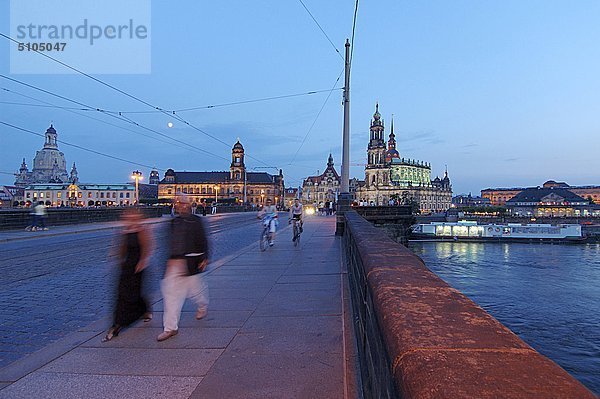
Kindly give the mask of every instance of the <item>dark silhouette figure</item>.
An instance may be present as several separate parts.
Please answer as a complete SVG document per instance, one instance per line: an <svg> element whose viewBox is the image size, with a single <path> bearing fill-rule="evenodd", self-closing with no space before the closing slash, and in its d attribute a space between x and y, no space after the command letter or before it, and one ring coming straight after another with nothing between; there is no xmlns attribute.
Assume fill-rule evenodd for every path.
<svg viewBox="0 0 600 399"><path fill-rule="evenodd" d="M152 317L148 304L142 294L143 276L151 246L149 234L141 222L142 218L140 213L134 209L127 209L124 214L123 220L125 225L119 251L120 265L120 273L117 294L117 299L114 314L113 324L103 341L107 341L118 335L122 328L131 324L142 317L148 322Z"/></svg>

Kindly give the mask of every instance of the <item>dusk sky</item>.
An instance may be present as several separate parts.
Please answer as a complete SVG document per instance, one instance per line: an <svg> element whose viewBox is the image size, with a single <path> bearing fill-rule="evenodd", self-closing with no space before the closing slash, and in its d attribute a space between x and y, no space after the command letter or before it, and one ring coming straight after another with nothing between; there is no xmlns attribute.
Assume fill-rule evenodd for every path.
<svg viewBox="0 0 600 399"><path fill-rule="evenodd" d="M365 164L369 123L378 100L388 136L392 113L400 156L432 163L432 178L443 174L447 164L454 194L476 192L488 187L536 186L551 178L574 185L600 184L600 1L403 1L361 1L358 14L351 82L351 163ZM343 68L342 60L298 0L209 2L180 0L151 2L151 74L93 75L164 110L180 109L331 89ZM176 143L102 113L6 103L44 104L16 93L61 106L72 107L70 103L0 78L0 121L41 133L53 122L61 140L156 168L195 171L229 169L230 149L238 137L247 151L247 168L271 166L283 169L287 186L298 186L302 179L324 169L330 150L340 171L342 123L341 90L334 90L301 149L300 145L324 103L328 93L182 112L178 115L221 141L214 139L161 112L124 114L133 121L206 151L215 156ZM97 108L119 111L152 111L148 107L78 74L10 74L9 41L0 37L0 73ZM35 151L42 148L44 139L0 124L0 184L11 184L24 156L30 168ZM59 143L69 166L75 161L82 182L103 183L127 181L132 171L141 167L97 156ZM345 39L351 35L354 0L330 1L303 0L338 49L343 53ZM0 0L0 33L10 34L10 1ZM364 179L363 166L352 166L350 176ZM343 87L343 76L335 87ZM51 62L39 56L39 63ZM141 168L146 178L150 170Z"/></svg>

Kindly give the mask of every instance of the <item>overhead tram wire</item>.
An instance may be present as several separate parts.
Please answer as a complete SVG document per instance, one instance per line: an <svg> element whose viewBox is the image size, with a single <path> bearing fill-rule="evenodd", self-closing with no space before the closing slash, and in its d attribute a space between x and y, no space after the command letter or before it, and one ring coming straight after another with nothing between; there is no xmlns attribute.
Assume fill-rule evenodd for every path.
<svg viewBox="0 0 600 399"><path fill-rule="evenodd" d="M63 107L18 92L6 88L0 87L1 89L10 93L30 99L45 104L49 107L55 107L62 110L73 113L80 116L97 121L101 123L145 137L167 144L191 151L197 152L197 150L188 146L186 146L150 135L122 126L100 119L79 111L81 110L88 111L96 111L93 109L87 108ZM29 104L35 106L39 104ZM44 106L43 104L38 106Z"/></svg>
<svg viewBox="0 0 600 399"><path fill-rule="evenodd" d="M329 92L329 93L311 125L304 137L301 143L288 165L289 166L293 165L293 163L304 144L308 136L311 132L315 125L330 97L333 90ZM337 85L341 77L344 72L344 69L342 69L335 82L333 86L334 87Z"/></svg>
<svg viewBox="0 0 600 399"><path fill-rule="evenodd" d="M89 111L89 109L80 108L74 107L66 107L54 105L35 104L29 103L10 102L8 101L0 101L0 104L8 105L23 106L37 107L48 108L52 108L66 110L70 110ZM3 88L0 88L0 89L5 90L7 90Z"/></svg>
<svg viewBox="0 0 600 399"><path fill-rule="evenodd" d="M327 92L331 91L331 89L326 89L322 90L318 90L301 93L260 98L256 99L244 100L232 102L210 105L199 106L172 110L168 110L168 112L176 112L174 113L187 112L196 110L217 108L230 106L246 104L260 102L273 100L290 98L310 95ZM155 110L153 111L121 111L122 114L138 114L155 113L160 111ZM344 88L335 88L332 90L341 90Z"/></svg>
<svg viewBox="0 0 600 399"><path fill-rule="evenodd" d="M123 162L141 167L163 171L165 169L158 168L154 166L147 165L115 156L107 154L94 150L75 144L70 143L63 140L59 143L69 146L98 155L102 156ZM44 134L39 133L20 127L11 124L0 120L0 124L28 133L45 138Z"/></svg>
<svg viewBox="0 0 600 399"><path fill-rule="evenodd" d="M144 100L143 100L136 96L128 93L112 85L90 75L57 59L37 50L31 50L63 66L107 87L143 104L159 111L171 117L176 117L176 119L209 137L225 145L229 148L230 144L223 141L186 121L178 115L173 112L169 112L162 108L153 105ZM20 42L7 35L0 32L0 37L3 37L17 44L21 43ZM248 155L245 155L249 158L254 159L263 164L268 165L266 162L259 160ZM207 151L206 151L209 155L217 156Z"/></svg>
<svg viewBox="0 0 600 399"><path fill-rule="evenodd" d="M65 107L46 102L5 88L0 89L37 101L45 103L47 107L52 107L69 111L93 111L112 116L118 115L119 119L143 128L146 128L123 114L130 114L153 113L159 111L113 111L89 106L80 108L72 107ZM208 134L180 117L175 113L178 112L206 108L211 108L249 103L277 99L295 97L305 95L328 92L329 93L336 90L342 90L343 88L328 89L296 94L287 95L235 102L200 107L196 107L180 110L168 111L173 113L173 117L192 128L200 131L205 134ZM45 93L83 106L84 104L68 98L36 87L0 74L0 77L5 78L34 89L43 91ZM164 142L152 136L144 135L136 131L95 118L76 112L75 113L106 124L154 139ZM32 104L9 103L14 105L35 106L40 107L44 105ZM249 155L246 156L266 165L267 164ZM176 140L169 136L166 136L171 140ZM8 104L8 102L0 102L0 104L4 103ZM225 157L220 159L228 160ZM222 141L223 144L230 145ZM174 145L173 143L165 142Z"/></svg>
<svg viewBox="0 0 600 399"><path fill-rule="evenodd" d="M316 117L295 154L292 159L288 165L292 165L298 154L300 150L303 146L308 136L312 130L326 104L329 99L331 92L330 92L323 105L319 111ZM351 38L350 58L349 62L351 67L352 58L353 54L355 33L356 25L357 15L359 0L355 0L355 5L353 19L352 33ZM325 35L333 46L344 62L346 62L337 48L322 29L321 27L301 0L299 0ZM344 72L344 68L338 77L334 86L335 87Z"/></svg>
<svg viewBox="0 0 600 399"><path fill-rule="evenodd" d="M304 0L299 0L299 1L307 12L329 42L336 52L343 62L345 60L344 59L340 51L339 50L332 41L316 19L308 8L303 1Z"/></svg>
<svg viewBox="0 0 600 399"><path fill-rule="evenodd" d="M187 112L196 110L217 108L238 105L274 100L290 98L310 95L332 91L331 89L326 89L322 90L316 90L307 92L261 98L210 105L206 105L172 110L167 110L165 111L178 113L181 112ZM120 111L103 109L103 112L117 114L148 114L162 112L157 110L141 111ZM65 107L57 105L51 105L47 106L59 109L70 109L84 111L98 111L95 109L87 108ZM19 103L0 101L0 104L16 105L38 107L45 107L41 105L26 103ZM343 90L343 88L334 88L333 90Z"/></svg>
<svg viewBox="0 0 600 399"><path fill-rule="evenodd" d="M52 92L1 74L0 77L30 88L75 104L91 109L100 113L134 125L142 129L149 131L173 141L194 149L211 156L228 161L230 160L193 145L178 139L171 137L170 136L141 124L130 119L125 118L121 115L109 113L102 109L93 107L89 105Z"/></svg>
<svg viewBox="0 0 600 399"><path fill-rule="evenodd" d="M349 63L351 68L352 63L354 46L355 30L356 26L357 14L359 2L359 0L355 0L355 8L354 13L352 30L350 52L350 58Z"/></svg>

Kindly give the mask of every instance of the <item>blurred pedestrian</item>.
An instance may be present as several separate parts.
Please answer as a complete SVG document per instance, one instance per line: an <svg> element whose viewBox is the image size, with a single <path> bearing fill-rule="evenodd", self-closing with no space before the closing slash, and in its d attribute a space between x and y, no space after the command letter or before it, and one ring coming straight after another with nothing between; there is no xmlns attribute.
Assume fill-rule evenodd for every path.
<svg viewBox="0 0 600 399"><path fill-rule="evenodd" d="M35 216L34 221L34 227L38 229L39 230L48 230L48 229L45 224L45 219L47 215L46 207L42 201L40 201L34 208L34 212Z"/></svg>
<svg viewBox="0 0 600 399"><path fill-rule="evenodd" d="M201 219L191 214L190 205L183 200L176 202L178 215L171 221L170 232L169 255L165 272L164 278L161 282L161 287L164 305L163 326L164 331L157 337L157 341L163 341L177 334L181 311L186 298L191 298L197 305L196 319L201 319L206 316L208 308L208 286L200 274L208 263L208 243L203 224Z"/></svg>
<svg viewBox="0 0 600 399"><path fill-rule="evenodd" d="M142 294L143 278L143 272L147 265L152 246L150 234L142 221L142 216L139 210L135 208L126 208L122 217L123 229L118 250L120 273L118 284L117 297L113 318L113 324L102 341L108 341L119 334L122 328L129 325L143 317L145 321L151 321L152 315L148 303Z"/></svg>
<svg viewBox="0 0 600 399"><path fill-rule="evenodd" d="M36 214L35 210L35 206L31 206L30 211L31 220L31 224L25 229L28 231L35 231L37 230L38 222L38 217Z"/></svg>
<svg viewBox="0 0 600 399"><path fill-rule="evenodd" d="M197 207L197 203L195 202L193 202L191 206L191 212L194 216L196 213Z"/></svg>

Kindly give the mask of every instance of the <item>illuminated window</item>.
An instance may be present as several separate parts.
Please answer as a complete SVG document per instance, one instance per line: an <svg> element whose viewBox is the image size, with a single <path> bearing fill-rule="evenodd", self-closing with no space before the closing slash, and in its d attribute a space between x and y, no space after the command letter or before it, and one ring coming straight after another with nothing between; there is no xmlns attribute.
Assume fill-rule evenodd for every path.
<svg viewBox="0 0 600 399"><path fill-rule="evenodd" d="M59 198L59 200L62 196L62 192L58 192L57 194L57 198Z"/></svg>
<svg viewBox="0 0 600 399"><path fill-rule="evenodd" d="M78 198L82 198L82 192L78 192L77 195Z"/></svg>

